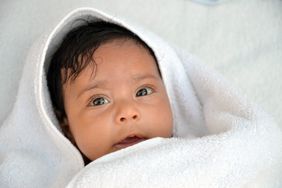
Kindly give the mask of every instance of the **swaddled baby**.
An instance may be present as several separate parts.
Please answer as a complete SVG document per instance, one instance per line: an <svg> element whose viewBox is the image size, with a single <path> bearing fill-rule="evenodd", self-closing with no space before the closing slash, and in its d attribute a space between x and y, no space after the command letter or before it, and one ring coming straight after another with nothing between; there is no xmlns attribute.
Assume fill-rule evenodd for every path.
<svg viewBox="0 0 282 188"><path fill-rule="evenodd" d="M171 108L155 55L151 48L136 35L130 31L118 25L101 21L91 22L85 22L85 24L72 30L66 35L61 44L52 57L50 67L48 71L48 84L55 113L64 133L80 151L84 157L85 164L107 154L133 145L148 139L156 137L163 137L167 138L172 136L172 128L173 124Z"/></svg>

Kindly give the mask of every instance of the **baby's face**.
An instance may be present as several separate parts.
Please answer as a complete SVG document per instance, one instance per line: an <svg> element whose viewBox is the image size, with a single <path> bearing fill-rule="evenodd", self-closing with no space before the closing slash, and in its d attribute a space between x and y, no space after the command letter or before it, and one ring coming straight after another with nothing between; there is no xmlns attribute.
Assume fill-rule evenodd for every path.
<svg viewBox="0 0 282 188"><path fill-rule="evenodd" d="M172 133L172 115L168 99L163 82L158 72L155 60L145 48L131 40L123 40L119 39L102 45L93 54L96 65L96 69L93 73L93 65L91 64L83 70L73 82L68 81L63 87L64 102L67 119L71 132L78 147L90 160L94 160L104 155L127 147L153 137L171 137Z"/></svg>

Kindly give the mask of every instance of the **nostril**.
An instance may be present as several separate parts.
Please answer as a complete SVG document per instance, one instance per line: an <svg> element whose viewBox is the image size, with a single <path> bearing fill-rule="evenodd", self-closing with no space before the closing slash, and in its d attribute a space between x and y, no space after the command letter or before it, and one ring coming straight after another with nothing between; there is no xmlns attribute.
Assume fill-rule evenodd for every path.
<svg viewBox="0 0 282 188"><path fill-rule="evenodd" d="M137 119L138 116L136 115L135 115L132 117L134 120Z"/></svg>
<svg viewBox="0 0 282 188"><path fill-rule="evenodd" d="M121 122L126 122L127 120L127 118L125 117L120 117L119 120ZM137 120L138 119L138 115L133 115L132 118L132 120Z"/></svg>

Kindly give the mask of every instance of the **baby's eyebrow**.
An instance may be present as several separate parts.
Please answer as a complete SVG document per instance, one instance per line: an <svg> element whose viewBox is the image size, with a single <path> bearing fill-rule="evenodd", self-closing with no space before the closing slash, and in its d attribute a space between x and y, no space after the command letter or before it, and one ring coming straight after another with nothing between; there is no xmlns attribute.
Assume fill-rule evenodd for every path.
<svg viewBox="0 0 282 188"><path fill-rule="evenodd" d="M77 96L77 98L78 98L87 91L97 88L101 87L101 86L106 84L107 82L107 80L102 80L98 81L93 82L95 83L90 84L86 87L81 90Z"/></svg>
<svg viewBox="0 0 282 188"><path fill-rule="evenodd" d="M158 80L158 77L152 74L143 74L145 75L141 74L143 75L134 75L133 78L135 81L138 81L146 79L154 79Z"/></svg>

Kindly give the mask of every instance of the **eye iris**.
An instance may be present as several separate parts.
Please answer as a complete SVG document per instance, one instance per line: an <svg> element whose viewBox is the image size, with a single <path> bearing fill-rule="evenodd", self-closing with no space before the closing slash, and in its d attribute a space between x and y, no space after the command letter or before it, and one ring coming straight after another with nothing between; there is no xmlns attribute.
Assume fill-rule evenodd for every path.
<svg viewBox="0 0 282 188"><path fill-rule="evenodd" d="M93 105L95 106L102 105L107 103L106 99L99 97L101 98L98 98L93 101Z"/></svg>
<svg viewBox="0 0 282 188"><path fill-rule="evenodd" d="M140 89L137 93L136 95L139 96L144 96L150 94L151 92L150 88L142 88L144 89Z"/></svg>
<svg viewBox="0 0 282 188"><path fill-rule="evenodd" d="M139 96L143 96L147 94L147 90L145 89L143 89L138 92Z"/></svg>

